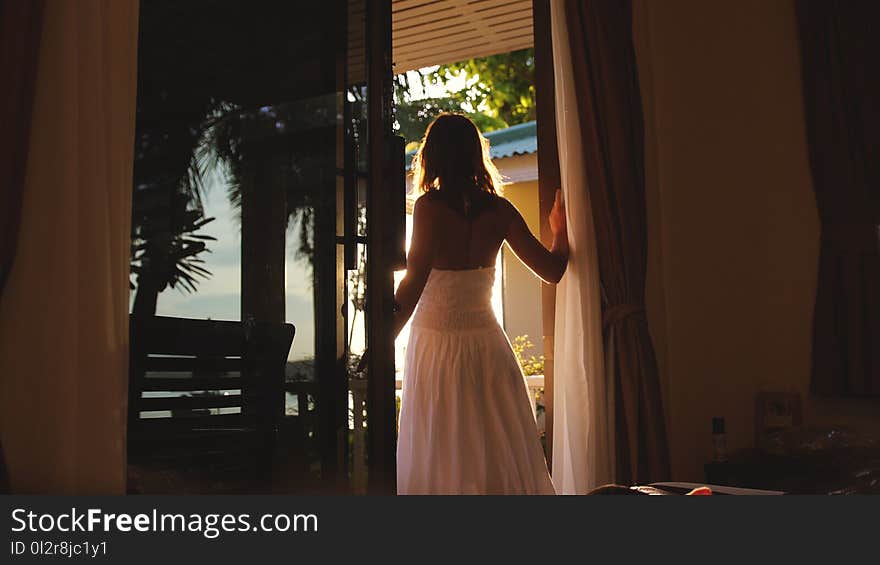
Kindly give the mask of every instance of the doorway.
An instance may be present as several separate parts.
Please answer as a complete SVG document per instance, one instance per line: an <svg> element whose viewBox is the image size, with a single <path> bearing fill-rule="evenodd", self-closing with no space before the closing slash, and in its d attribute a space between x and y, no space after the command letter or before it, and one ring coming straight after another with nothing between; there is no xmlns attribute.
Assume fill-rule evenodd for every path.
<svg viewBox="0 0 880 565"><path fill-rule="evenodd" d="M533 232L549 247L552 238L547 220L560 180L555 131L552 56L548 0L441 0L393 0L393 36L398 126L408 142L407 149L413 153L429 122L441 111L463 112L473 120L491 143L493 160L507 180L507 196L522 213ZM553 330L554 326L555 286L540 284L508 249L503 249L499 263L498 317L520 357L549 458L552 445ZM405 330L398 342L398 360L404 359ZM407 206L411 211L418 194L408 189ZM502 94L497 98L482 106L492 94ZM445 89L458 91L451 97Z"/></svg>
<svg viewBox="0 0 880 565"><path fill-rule="evenodd" d="M136 492L392 493L395 487L396 416L394 343L391 338L394 272L405 267L405 147L394 129L393 76L411 68L536 46L536 86L552 93L548 35L534 34L534 26L549 26L547 1L533 0L332 0L328 2L272 4L270 9L230 0L191 3L157 0L141 3L135 176L133 188L132 326L152 317L232 322L246 335L254 324L295 327L295 338L278 366L249 381L233 359L212 366L209 380L193 373L192 355L161 359L162 370L135 375L150 387L133 387L130 402L129 459ZM227 450L248 429L243 417L257 409L248 400L256 388L270 396L263 415L273 440L265 472L225 472L250 454ZM538 105L540 211L546 218L557 182L552 173L555 150L551 93ZM132 359L150 356L146 341L132 335ZM545 287L543 329L553 340ZM354 370L367 347L370 352L365 373ZM196 382L230 383L210 390L194 388ZM194 464L189 456L206 452L209 459ZM151 410L138 409L145 398Z"/></svg>

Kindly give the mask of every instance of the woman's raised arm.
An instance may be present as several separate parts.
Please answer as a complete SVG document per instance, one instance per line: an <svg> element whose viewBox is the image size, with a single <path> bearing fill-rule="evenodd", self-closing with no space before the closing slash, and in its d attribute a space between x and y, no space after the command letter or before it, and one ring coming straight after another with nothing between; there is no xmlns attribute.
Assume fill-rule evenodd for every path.
<svg viewBox="0 0 880 565"><path fill-rule="evenodd" d="M546 282L555 284L561 280L567 266L569 253L564 206L562 200L561 191L557 190L554 206L550 214L550 224L553 235L553 243L549 250L532 234L518 210L506 200L509 217L508 227L505 237L515 255L539 277Z"/></svg>

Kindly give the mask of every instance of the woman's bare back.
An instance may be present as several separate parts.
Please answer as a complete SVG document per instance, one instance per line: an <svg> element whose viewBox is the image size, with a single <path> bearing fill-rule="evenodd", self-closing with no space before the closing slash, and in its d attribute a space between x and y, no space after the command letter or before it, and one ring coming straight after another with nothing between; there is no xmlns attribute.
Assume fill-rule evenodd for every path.
<svg viewBox="0 0 880 565"><path fill-rule="evenodd" d="M394 325L394 336L398 333L414 310L432 269L445 270L468 270L493 266L502 243L506 241L516 256L538 276L548 282L558 282L564 272L568 254L567 239L555 236L553 248L549 250L532 234L521 215L511 203L505 199L491 194L465 199L465 205L438 192L425 194L416 201L413 213L413 233L408 255L406 273L395 294L397 306ZM564 234L564 213L557 192L557 200L550 218L551 226L556 226L555 232Z"/></svg>
<svg viewBox="0 0 880 565"><path fill-rule="evenodd" d="M494 266L498 252L505 239L510 218L506 212L504 199L490 194L479 195L485 197L468 213L456 207L436 193L423 196L430 202L427 211L432 217L432 224L437 227L431 241L434 251L431 267L444 270L462 270L484 268Z"/></svg>

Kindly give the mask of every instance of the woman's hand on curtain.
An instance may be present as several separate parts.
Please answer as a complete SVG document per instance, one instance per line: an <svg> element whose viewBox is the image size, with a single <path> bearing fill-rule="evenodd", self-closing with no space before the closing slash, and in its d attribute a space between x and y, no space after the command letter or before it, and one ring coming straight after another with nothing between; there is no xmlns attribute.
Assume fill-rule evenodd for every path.
<svg viewBox="0 0 880 565"><path fill-rule="evenodd" d="M549 216L549 222L553 238L551 246L551 253L557 257L561 264L559 277L560 280L566 269L570 252L567 231L567 224L565 208L561 189L557 189L554 204Z"/></svg>
<svg viewBox="0 0 880 565"><path fill-rule="evenodd" d="M553 242L551 250L565 256L566 263L569 255L569 249L565 208L561 189L557 189L555 196L555 201L549 216L549 222L553 238Z"/></svg>
<svg viewBox="0 0 880 565"><path fill-rule="evenodd" d="M555 238L561 235L566 236L567 241L565 211L561 189L557 189L555 195L555 201L549 216L549 221L551 230Z"/></svg>

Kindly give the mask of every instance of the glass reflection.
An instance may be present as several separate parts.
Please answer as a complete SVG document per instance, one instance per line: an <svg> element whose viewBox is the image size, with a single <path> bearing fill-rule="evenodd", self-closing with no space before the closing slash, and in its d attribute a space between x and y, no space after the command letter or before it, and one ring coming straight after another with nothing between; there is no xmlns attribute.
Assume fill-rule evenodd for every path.
<svg viewBox="0 0 880 565"><path fill-rule="evenodd" d="M294 324L297 332L284 364L278 411L280 422L275 452L283 492L303 474L332 475L339 439L335 421L345 421L344 399L348 394L347 379L339 379L338 367L353 367L364 350L366 151L366 104L363 2L291 3L266 7L221 0L191 3L157 0L141 3L135 166L132 197L131 308L133 326L153 316L236 321L248 328L251 323ZM171 390L146 390L140 398L188 399L248 395L246 388L186 389L179 379L215 379L239 377L240 372L220 369L205 375L172 367L145 375L172 384ZM179 409L140 412L142 419L177 421L189 417L248 415L243 399L241 407L222 402L203 410L184 402ZM339 212L352 193L356 212L350 233ZM354 268L342 269L342 248L353 250ZM343 44L347 57L338 57Z"/></svg>

